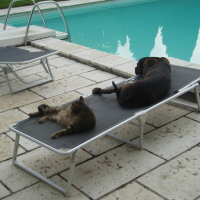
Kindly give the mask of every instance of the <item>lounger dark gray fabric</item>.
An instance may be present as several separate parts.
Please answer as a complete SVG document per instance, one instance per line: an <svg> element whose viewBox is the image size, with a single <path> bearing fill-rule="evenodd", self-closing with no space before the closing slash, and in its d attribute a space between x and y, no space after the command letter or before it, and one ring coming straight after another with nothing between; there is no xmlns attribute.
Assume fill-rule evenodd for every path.
<svg viewBox="0 0 200 200"><path fill-rule="evenodd" d="M193 102L197 103L196 98L196 96L194 92L188 92L180 96L180 98ZM199 90L200 92L200 88L199 86Z"/></svg>
<svg viewBox="0 0 200 200"><path fill-rule="evenodd" d="M60 51L46 51L34 52L30 52L27 50L22 49L15 47L8 46L0 48L0 68L2 68L4 74L7 81L8 86L11 93L20 91L40 84L48 82L53 80L53 76L50 69L47 58L49 56L57 53ZM43 67L47 74L47 76L33 80L29 81L25 81L18 75L17 71L26 69L34 66L39 64ZM25 84L27 84L26 86L16 90L13 90L8 75L9 73L13 73L18 80L19 80Z"/></svg>
<svg viewBox="0 0 200 200"><path fill-rule="evenodd" d="M39 124L38 121L39 117L30 118L18 123L16 129L29 135L30 136L35 138L57 149L71 149L75 148L80 145L92 138L98 136L102 132L122 122L123 121L128 119L133 116L133 114L141 110L145 110L151 107L152 105L143 108L131 109L127 109L123 108L118 104L116 98L116 94L105 95L94 95L90 97L85 99L86 103L92 108L96 116L97 120L96 127L92 130L85 133L80 133L72 135L61 137L55 140L50 139L51 134L64 128L60 125L50 122L46 122L43 124ZM199 70L178 67L172 66L172 85L170 90L167 96L156 103L158 103L174 95L177 90L186 86L188 82L190 82L200 77Z"/></svg>
<svg viewBox="0 0 200 200"><path fill-rule="evenodd" d="M156 104L141 108L133 109L126 109L121 107L118 103L115 94L103 95L89 95L85 100L88 105L92 108L96 116L97 121L96 125L94 129L90 131L61 137L57 139L50 139L51 134L59 130L63 129L63 127L55 123L51 122L46 122L43 124L39 124L38 121L39 117L30 118L17 123L10 126L10 130L14 131L16 134L16 140L18 141L20 135L40 144L45 147L51 150L61 154L66 154L73 153L72 159L72 163L70 170L70 179L66 190L62 188L57 188L61 191L68 194L71 183L73 174L73 169L75 164L74 159L76 150L102 136L107 134L130 144L135 145L131 142L113 135L110 135L110 131L118 127L123 124L133 120L133 119L137 118L139 122L139 143L138 147L142 149L143 131L144 126L147 113L151 110L165 103L166 103L192 89L195 89L197 95L198 93L198 83L200 80L200 70L183 67L172 65L172 83L171 88L167 95L162 99L159 100ZM138 75L137 77L127 81L136 81L141 78ZM198 107L195 109L200 110L199 96L197 96ZM14 158L14 163L18 166L18 162ZM19 142L15 142L15 146L17 146ZM27 170L27 168L23 166L23 169ZM54 186L54 183L50 183L50 185ZM124 84L125 82L119 83ZM38 175L42 180L42 178Z"/></svg>
<svg viewBox="0 0 200 200"><path fill-rule="evenodd" d="M55 52L56 51L47 51L31 52L27 50L21 49L16 47L6 46L7 47L0 48L0 63L4 64L11 63L17 63L15 64L22 62L29 62L35 59L37 59L45 56L49 56L49 54L51 54Z"/></svg>

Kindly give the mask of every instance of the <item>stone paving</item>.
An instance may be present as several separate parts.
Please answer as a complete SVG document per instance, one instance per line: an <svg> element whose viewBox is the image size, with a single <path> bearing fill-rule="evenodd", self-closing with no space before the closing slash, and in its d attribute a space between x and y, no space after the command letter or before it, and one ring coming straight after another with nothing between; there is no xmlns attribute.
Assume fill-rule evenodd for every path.
<svg viewBox="0 0 200 200"><path fill-rule="evenodd" d="M77 152L75 173L69 198L55 189L24 171L13 165L11 161L15 138L15 134L9 130L8 126L18 121L28 118L27 113L34 111L39 104L46 103L53 105L65 103L85 94L91 93L93 87L109 87L112 81L119 82L134 75L134 68L137 62L99 51L52 38L48 38L32 42L30 46L20 48L36 51L43 49L57 49L61 50L60 54L52 56L49 59L55 81L10 95L3 75L0 71L0 187L0 199L9 200L16 200L37 199L44 200L49 199L110 200L188 200L200 200L200 138L199 134L200 126L200 115L194 111L167 104L161 106L152 111L148 115L145 126L144 147L143 151L135 149L128 145L107 136L101 138L85 146ZM21 162L62 186L66 185L69 166L70 156L58 155L26 139L21 136L18 154ZM138 128L128 123L116 129L113 133L130 140L138 141ZM31 79L37 76L41 76L43 72L37 67L28 74L23 70L20 75L27 79ZM189 67L199 68L200 66L174 58L169 58L171 63ZM12 83L17 88L20 84L11 76Z"/></svg>

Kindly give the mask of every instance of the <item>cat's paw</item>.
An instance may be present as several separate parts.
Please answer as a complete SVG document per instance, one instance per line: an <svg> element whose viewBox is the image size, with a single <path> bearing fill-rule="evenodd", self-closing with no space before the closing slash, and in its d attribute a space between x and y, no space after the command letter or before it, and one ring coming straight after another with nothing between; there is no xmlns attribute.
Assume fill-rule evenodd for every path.
<svg viewBox="0 0 200 200"><path fill-rule="evenodd" d="M55 133L51 135L51 139L56 139L60 136L56 133Z"/></svg>
<svg viewBox="0 0 200 200"><path fill-rule="evenodd" d="M93 94L100 94L98 95L102 94L102 89L100 88L94 88L92 91Z"/></svg>
<svg viewBox="0 0 200 200"><path fill-rule="evenodd" d="M39 123L43 123L47 120L45 119L47 118L43 117L39 119Z"/></svg>
<svg viewBox="0 0 200 200"><path fill-rule="evenodd" d="M41 115L45 114L44 113L44 110L49 107L47 104L43 104L39 106L38 105L38 110Z"/></svg>
<svg viewBox="0 0 200 200"><path fill-rule="evenodd" d="M35 112L33 113L28 113L29 116L32 117L38 116L40 113L39 112Z"/></svg>

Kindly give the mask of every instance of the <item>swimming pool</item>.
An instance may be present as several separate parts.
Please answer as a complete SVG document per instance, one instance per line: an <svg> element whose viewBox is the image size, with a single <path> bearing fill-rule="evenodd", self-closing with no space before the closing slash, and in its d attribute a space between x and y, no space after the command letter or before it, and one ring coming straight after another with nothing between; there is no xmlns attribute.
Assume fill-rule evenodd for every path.
<svg viewBox="0 0 200 200"><path fill-rule="evenodd" d="M85 46L132 59L137 60L145 56L160 56L173 57L200 64L200 0L192 0L188 1L184 0L151 0L145 1L129 0L127 1L114 1L85 6L79 6L63 9L63 12L66 17L70 30L73 43L79 44ZM44 13L47 24L47 27L61 31L65 31L62 21L57 12L52 11ZM9 18L8 24L18 27L27 25L28 17L19 14ZM35 15L33 19L33 24L43 25L39 16ZM4 19L0 18L0 22L4 22Z"/></svg>

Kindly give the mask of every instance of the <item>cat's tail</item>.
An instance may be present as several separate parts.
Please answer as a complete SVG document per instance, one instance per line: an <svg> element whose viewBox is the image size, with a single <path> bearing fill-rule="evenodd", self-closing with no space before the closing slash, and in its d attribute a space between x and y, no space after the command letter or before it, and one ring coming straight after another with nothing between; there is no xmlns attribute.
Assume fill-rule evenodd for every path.
<svg viewBox="0 0 200 200"><path fill-rule="evenodd" d="M63 130L55 132L55 133L51 135L51 139L57 139L57 138L65 135L69 135L70 134L68 130L67 129L63 129Z"/></svg>
<svg viewBox="0 0 200 200"><path fill-rule="evenodd" d="M51 135L51 139L57 139L59 137L66 135L70 135L76 132L73 126L71 125L70 124L67 128L56 132Z"/></svg>

